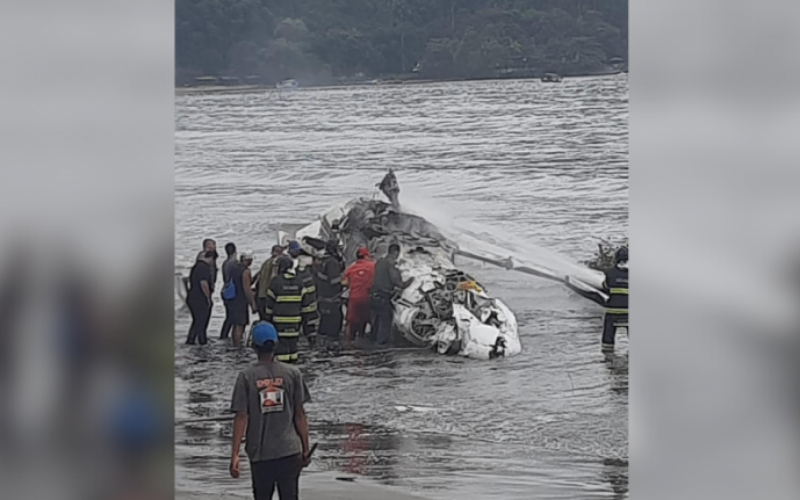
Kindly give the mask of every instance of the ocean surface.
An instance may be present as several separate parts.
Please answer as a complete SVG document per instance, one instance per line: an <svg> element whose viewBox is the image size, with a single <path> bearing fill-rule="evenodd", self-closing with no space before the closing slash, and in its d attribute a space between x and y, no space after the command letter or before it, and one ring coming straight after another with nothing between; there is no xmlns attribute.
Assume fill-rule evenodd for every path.
<svg viewBox="0 0 800 500"><path fill-rule="evenodd" d="M255 267L263 262L281 229L312 221L333 206L355 197L380 196L375 186L390 167L396 171L403 205L453 233L467 232L514 256L569 273L594 254L599 238L625 238L628 222L628 81L624 75L566 80L560 84L516 80L376 86L176 96L175 189L175 271L186 275L206 236L216 239L220 252L228 240L255 252ZM461 259L458 264L509 305L518 317L523 352L512 358L483 362L442 356L414 349L327 351L308 356L302 366L314 400L308 407L313 441L321 444L307 475L323 470L362 476L392 488L436 499L577 499L628 498L628 340L618 336L616 354L605 357L599 349L603 310L557 283ZM176 295L175 338L175 419L225 415L237 371L255 358L251 352L233 350L217 339L223 316L221 300L215 302L208 347L183 346L190 319ZM250 480L229 478L230 423L213 422L176 426L176 490L250 496Z"/></svg>

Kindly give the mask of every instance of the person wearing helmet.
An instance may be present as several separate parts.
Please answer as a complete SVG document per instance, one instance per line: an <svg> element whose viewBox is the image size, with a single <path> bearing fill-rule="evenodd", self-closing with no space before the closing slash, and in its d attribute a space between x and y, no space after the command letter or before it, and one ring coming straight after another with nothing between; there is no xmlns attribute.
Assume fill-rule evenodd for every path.
<svg viewBox="0 0 800 500"><path fill-rule="evenodd" d="M298 341L301 331L306 335L310 345L314 346L319 322L316 297L313 291L304 285L302 278L293 271L293 261L287 257L281 257L277 263L277 274L272 280L267 292L265 308L265 320L274 324L278 332L279 342L275 355L280 362L295 363L299 360L298 347Z"/></svg>
<svg viewBox="0 0 800 500"><path fill-rule="evenodd" d="M351 341L356 337L363 337L370 319L369 291L373 284L375 272L375 261L371 259L370 251L366 247L362 247L357 250L357 261L347 268L344 275L344 285L350 290L347 308L347 323L345 337L347 341Z"/></svg>
<svg viewBox="0 0 800 500"><path fill-rule="evenodd" d="M341 299L342 289L342 269L338 252L338 240L332 239L326 242L325 254L320 263L319 269L315 270L315 281L320 317L319 334L332 339L338 339L341 333L343 319Z"/></svg>
<svg viewBox="0 0 800 500"><path fill-rule="evenodd" d="M615 266L604 271L605 275L603 287L609 295L606 305L602 338L602 349L607 350L614 350L616 331L617 327L625 327L629 332L628 309L629 280L628 267L628 247L620 247L615 254Z"/></svg>
<svg viewBox="0 0 800 500"><path fill-rule="evenodd" d="M277 262L283 255L284 248L279 245L273 245L270 258L263 263L259 271L257 282L256 302L258 309L259 318L263 321L267 318L265 314L267 292L272 279L277 275Z"/></svg>
<svg viewBox="0 0 800 500"><path fill-rule="evenodd" d="M234 386L230 409L235 415L233 427L232 452L229 469L232 478L240 478L240 452L242 440L245 436L245 451L249 460L253 490L256 499L272 499L276 485L281 499L297 499L300 473L310 463L309 429L304 405L311 399L308 388L299 369L275 360L275 352L280 342L275 326L266 322L257 322L252 329L252 345L258 356L258 362L240 371Z"/></svg>

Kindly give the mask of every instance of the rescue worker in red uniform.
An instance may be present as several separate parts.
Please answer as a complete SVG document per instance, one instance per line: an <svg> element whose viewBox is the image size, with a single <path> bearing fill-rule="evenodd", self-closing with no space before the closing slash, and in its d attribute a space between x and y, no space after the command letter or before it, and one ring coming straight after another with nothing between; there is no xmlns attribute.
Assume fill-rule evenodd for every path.
<svg viewBox="0 0 800 500"><path fill-rule="evenodd" d="M366 247L362 247L357 250L357 261L347 268L344 274L343 284L351 290L347 305L346 341L352 341L356 337L364 337L367 324L369 324L371 311L370 306L369 293L373 283L375 271L375 263Z"/></svg>
<svg viewBox="0 0 800 500"><path fill-rule="evenodd" d="M605 271L605 279L602 287L611 295L606 304L606 308L602 338L602 347L603 351L614 349L616 331L616 327L625 327L629 333L628 310L629 277L628 270L628 251L627 247L622 247L615 253L615 266Z"/></svg>

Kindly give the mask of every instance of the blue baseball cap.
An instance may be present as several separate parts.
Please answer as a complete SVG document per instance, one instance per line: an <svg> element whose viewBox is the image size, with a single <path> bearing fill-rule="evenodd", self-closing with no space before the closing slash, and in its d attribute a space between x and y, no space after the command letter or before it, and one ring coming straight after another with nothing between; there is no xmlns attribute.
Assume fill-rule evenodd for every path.
<svg viewBox="0 0 800 500"><path fill-rule="evenodd" d="M299 252L301 251L301 247L298 241L291 241L288 246L288 250L291 251Z"/></svg>
<svg viewBox="0 0 800 500"><path fill-rule="evenodd" d="M271 323L265 322L260 322L253 326L251 334L252 334L252 342L254 346L262 346L269 341L276 343L278 342L278 335L276 329Z"/></svg>

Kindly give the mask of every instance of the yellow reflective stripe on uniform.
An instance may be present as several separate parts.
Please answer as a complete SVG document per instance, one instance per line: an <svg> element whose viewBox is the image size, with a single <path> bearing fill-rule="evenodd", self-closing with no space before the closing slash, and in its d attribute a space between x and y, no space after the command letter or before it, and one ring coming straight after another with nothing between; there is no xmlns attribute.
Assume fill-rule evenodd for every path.
<svg viewBox="0 0 800 500"><path fill-rule="evenodd" d="M331 280L331 283L335 285L336 284L338 284L342 282L342 278L340 277L336 277Z"/></svg>
<svg viewBox="0 0 800 500"><path fill-rule="evenodd" d="M320 279L328 281L328 276L325 274L321 272L317 272L317 275Z"/></svg>
<svg viewBox="0 0 800 500"><path fill-rule="evenodd" d="M273 319L274 324L275 323L300 323L302 320L302 318L298 316L298 317L279 316L275 316Z"/></svg>
<svg viewBox="0 0 800 500"><path fill-rule="evenodd" d="M289 302L293 303L300 302L302 301L302 297L298 295L299 296L281 296L277 297L276 301L279 303L284 302Z"/></svg>
<svg viewBox="0 0 800 500"><path fill-rule="evenodd" d="M606 313L611 314L628 314L628 310L626 307L625 309L619 308L606 308Z"/></svg>
<svg viewBox="0 0 800 500"><path fill-rule="evenodd" d="M302 289L301 294L304 295L316 292L316 287L314 286L310 286Z"/></svg>
<svg viewBox="0 0 800 500"><path fill-rule="evenodd" d="M626 295L630 294L627 288L611 288L610 291L611 294Z"/></svg>
<svg viewBox="0 0 800 500"><path fill-rule="evenodd" d="M266 314L271 315L272 315L274 311L270 308L266 308L265 310Z"/></svg>
<svg viewBox="0 0 800 500"><path fill-rule="evenodd" d="M311 319L307 322L309 326L310 325L318 325L320 322L320 318L318 317Z"/></svg>
<svg viewBox="0 0 800 500"><path fill-rule="evenodd" d="M279 362L280 361L292 361L300 359L298 353L293 353L291 354L281 354L275 355Z"/></svg>
<svg viewBox="0 0 800 500"><path fill-rule="evenodd" d="M269 289L267 292L267 296L273 299L275 299L276 298L274 293L273 290Z"/></svg>
<svg viewBox="0 0 800 500"><path fill-rule="evenodd" d="M316 303L312 303L312 304L306 307L301 309L301 313L309 313L317 311L317 305Z"/></svg>
<svg viewBox="0 0 800 500"><path fill-rule="evenodd" d="M298 331L286 331L284 332L279 332L278 335L279 338L289 338L296 337L300 336Z"/></svg>

